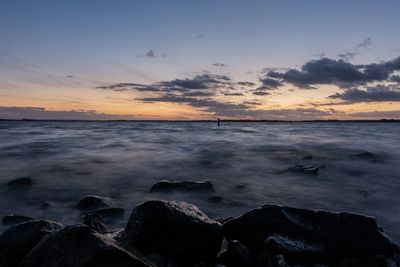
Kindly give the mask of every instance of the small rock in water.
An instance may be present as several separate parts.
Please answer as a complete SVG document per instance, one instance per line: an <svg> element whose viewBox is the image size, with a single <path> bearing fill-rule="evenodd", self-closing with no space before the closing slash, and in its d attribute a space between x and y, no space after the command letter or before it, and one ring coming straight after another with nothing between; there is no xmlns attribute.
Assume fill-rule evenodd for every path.
<svg viewBox="0 0 400 267"><path fill-rule="evenodd" d="M16 225L3 232L3 233L0 237L0 254L4 253L7 260L16 264L45 236L55 231L62 229L63 225L59 223L53 221L43 220L35 220Z"/></svg>
<svg viewBox="0 0 400 267"><path fill-rule="evenodd" d="M135 248L146 255L156 253L168 258L171 262L175 262L180 266L194 266L201 262L211 263L215 260L223 239L221 224L211 219L195 206L184 202L155 200L143 202L132 211L122 239L127 246Z"/></svg>
<svg viewBox="0 0 400 267"><path fill-rule="evenodd" d="M42 209L47 209L51 207L52 206L54 205L50 202L46 201L44 202L40 205L41 210Z"/></svg>
<svg viewBox="0 0 400 267"><path fill-rule="evenodd" d="M93 195L88 195L78 202L75 206L75 208L82 210L88 210L88 211L106 207L108 207L108 202L106 198L101 197Z"/></svg>
<svg viewBox="0 0 400 267"><path fill-rule="evenodd" d="M235 190L241 190L245 189L246 185L247 184L241 183L240 184L236 184L234 187Z"/></svg>
<svg viewBox="0 0 400 267"><path fill-rule="evenodd" d="M210 192L214 191L214 187L212 183L209 181L201 181L197 182L189 181L173 181L163 180L151 186L150 192L165 191L193 191Z"/></svg>
<svg viewBox="0 0 400 267"><path fill-rule="evenodd" d="M10 181L6 184L9 186L14 187L23 187L32 186L33 183L31 178L29 177L21 177L23 178L18 178Z"/></svg>
<svg viewBox="0 0 400 267"><path fill-rule="evenodd" d="M303 157L303 160L312 160L313 158L313 156L312 155L308 155L308 156Z"/></svg>
<svg viewBox="0 0 400 267"><path fill-rule="evenodd" d="M363 160L368 161L375 163L381 163L382 161L382 159L378 158L378 156L370 152L363 152L355 154L354 154L349 157L354 158L355 158Z"/></svg>
<svg viewBox="0 0 400 267"><path fill-rule="evenodd" d="M29 221L35 220L36 219L27 216L11 214L10 214L3 216L2 223L4 225L13 225Z"/></svg>
<svg viewBox="0 0 400 267"><path fill-rule="evenodd" d="M89 213L85 216L83 223L92 229L100 233L104 233L108 230L107 229L103 221L103 218L97 214Z"/></svg>
<svg viewBox="0 0 400 267"><path fill-rule="evenodd" d="M318 174L319 168L317 167L311 166L295 165L297 166L290 167L282 173L292 172L293 173L306 174L310 174L314 175Z"/></svg>
<svg viewBox="0 0 400 267"><path fill-rule="evenodd" d="M207 200L210 202L214 203L218 203L223 201L223 198L220 196L214 196L212 197L211 197Z"/></svg>

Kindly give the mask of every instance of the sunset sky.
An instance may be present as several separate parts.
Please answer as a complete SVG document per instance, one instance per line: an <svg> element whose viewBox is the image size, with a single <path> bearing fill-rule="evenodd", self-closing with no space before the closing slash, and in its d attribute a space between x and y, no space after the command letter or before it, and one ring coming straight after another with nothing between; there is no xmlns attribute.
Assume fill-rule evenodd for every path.
<svg viewBox="0 0 400 267"><path fill-rule="evenodd" d="M0 0L0 118L13 119L29 118L34 119L213 119L217 118L302 120L313 119L363 119L400 118L400 1L347 1L281 1L236 1L232 0L176 1L121 1L86 0L46 1Z"/></svg>

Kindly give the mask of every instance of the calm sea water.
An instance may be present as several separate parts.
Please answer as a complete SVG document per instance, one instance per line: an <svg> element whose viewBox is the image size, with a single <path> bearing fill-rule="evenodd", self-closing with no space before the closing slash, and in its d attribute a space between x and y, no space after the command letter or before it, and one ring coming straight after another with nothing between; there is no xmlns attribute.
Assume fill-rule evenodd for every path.
<svg viewBox="0 0 400 267"><path fill-rule="evenodd" d="M67 224L81 221L80 213L72 208L74 204L87 194L94 194L111 198L114 207L124 207L127 211L125 218L114 222L114 227L123 226L133 207L144 200L159 198L183 200L195 204L212 218L235 216L263 204L277 204L337 211L350 211L374 216L390 237L400 242L400 123L223 123L221 127L211 122L0 122L0 216L10 213L21 214L38 218L50 218ZM214 184L216 191L212 193L149 193L149 188L156 182L163 179L199 181L209 180ZM321 167L317 176L280 173L289 167L298 164ZM9 180L23 176L31 176L35 183L30 189L18 190L8 188L5 184ZM209 202L209 197L222 196L223 201L219 203ZM373 158L353 156L363 152L373 153ZM44 210L39 207L46 200L54 205ZM312 155L313 160L306 160L302 158ZM239 191L237 185L244 186Z"/></svg>

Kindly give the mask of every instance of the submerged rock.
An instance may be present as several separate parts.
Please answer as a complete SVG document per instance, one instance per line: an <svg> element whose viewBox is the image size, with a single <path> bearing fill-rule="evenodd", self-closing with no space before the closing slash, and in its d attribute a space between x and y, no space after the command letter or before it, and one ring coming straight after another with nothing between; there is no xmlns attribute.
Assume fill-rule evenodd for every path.
<svg viewBox="0 0 400 267"><path fill-rule="evenodd" d="M150 267L152 266L145 258L138 254L130 253L119 247L109 238L105 235L97 233L88 227L83 225L73 225L65 228L51 235L39 242L27 256L21 261L20 267L91 267L111 266L126 267Z"/></svg>
<svg viewBox="0 0 400 267"><path fill-rule="evenodd" d="M313 156L311 155L307 155L309 156L305 156L304 155L303 160L313 160Z"/></svg>
<svg viewBox="0 0 400 267"><path fill-rule="evenodd" d="M219 203L223 201L223 198L220 196L215 196L208 198L208 201L214 203Z"/></svg>
<svg viewBox="0 0 400 267"><path fill-rule="evenodd" d="M221 245L222 239L222 231L221 224L211 219L197 208L193 205L184 202L155 200L145 202L136 207L132 212L125 230L123 237L124 242L127 247L132 247L140 251L145 255L157 253L182 266L193 266L199 262L212 262L216 257Z"/></svg>
<svg viewBox="0 0 400 267"><path fill-rule="evenodd" d="M29 221L35 220L36 219L26 216L22 215L8 214L9 215L5 215L2 219L2 224L5 225L13 225Z"/></svg>
<svg viewBox="0 0 400 267"><path fill-rule="evenodd" d="M311 166L295 165L297 166L290 167L282 173L293 172L291 173L308 174L314 175L318 174L319 170L319 168L317 167Z"/></svg>
<svg viewBox="0 0 400 267"><path fill-rule="evenodd" d="M201 181L197 182L189 181L173 181L163 180L151 186L150 192L165 191L195 191L210 192L214 191L214 187L213 184L209 181Z"/></svg>
<svg viewBox="0 0 400 267"><path fill-rule="evenodd" d="M4 254L10 262L16 263L32 249L43 237L63 228L62 224L53 221L43 220L35 220L13 226L4 232L0 237L0 254Z"/></svg>
<svg viewBox="0 0 400 267"><path fill-rule="evenodd" d="M20 178L19 178L12 180L7 183L7 186L14 187L23 187L32 186L33 183L31 178L29 177L22 177Z"/></svg>
<svg viewBox="0 0 400 267"><path fill-rule="evenodd" d="M93 195L88 195L78 202L75 206L75 208L82 210L93 210L108 207L108 201L106 198Z"/></svg>
<svg viewBox="0 0 400 267"><path fill-rule="evenodd" d="M276 234L283 235L293 240L300 240L307 244L318 243L325 247L327 253L330 261L335 262L342 259L357 257L355 258L366 257L372 255L383 255L387 257L393 256L396 246L382 231L377 225L375 219L369 217L356 214L346 213L337 213L302 209L272 205L266 205L224 223L223 228L225 236L228 240L237 240L247 246L253 251L264 250L265 242L266 239Z"/></svg>
<svg viewBox="0 0 400 267"><path fill-rule="evenodd" d="M97 215L103 218L104 219L112 219L121 218L124 216L125 210L122 208L105 208L103 209L99 209L90 211L90 212L88 213Z"/></svg>

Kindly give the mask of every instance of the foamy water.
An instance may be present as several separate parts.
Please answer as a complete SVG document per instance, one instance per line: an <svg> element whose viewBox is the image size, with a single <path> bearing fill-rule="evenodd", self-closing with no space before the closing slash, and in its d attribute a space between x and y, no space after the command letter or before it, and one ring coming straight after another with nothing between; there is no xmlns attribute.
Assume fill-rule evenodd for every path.
<svg viewBox="0 0 400 267"><path fill-rule="evenodd" d="M223 123L221 127L212 122L0 122L0 216L10 213L21 214L37 218L49 218L68 224L82 221L78 211L72 208L74 204L87 194L94 194L111 198L113 206L126 208L127 212L124 219L114 222L114 227L123 226L132 208L141 201L155 198L183 200L195 204L212 218L235 216L263 204L277 204L337 211L350 211L374 216L389 236L400 243L400 123ZM210 180L216 188L215 193L149 193L150 186L161 179L182 180ZM315 176L280 172L291 166L299 164L320 167L319 175ZM10 189L5 184L8 180L29 175L35 182L30 189ZM224 199L219 203L209 202L209 197L218 195ZM354 156L363 152L374 153L372 158ZM53 206L44 210L39 207L45 201L51 202ZM307 156L312 156L312 160L302 159ZM240 190L236 185L244 185ZM6 228L1 225L0 232Z"/></svg>

